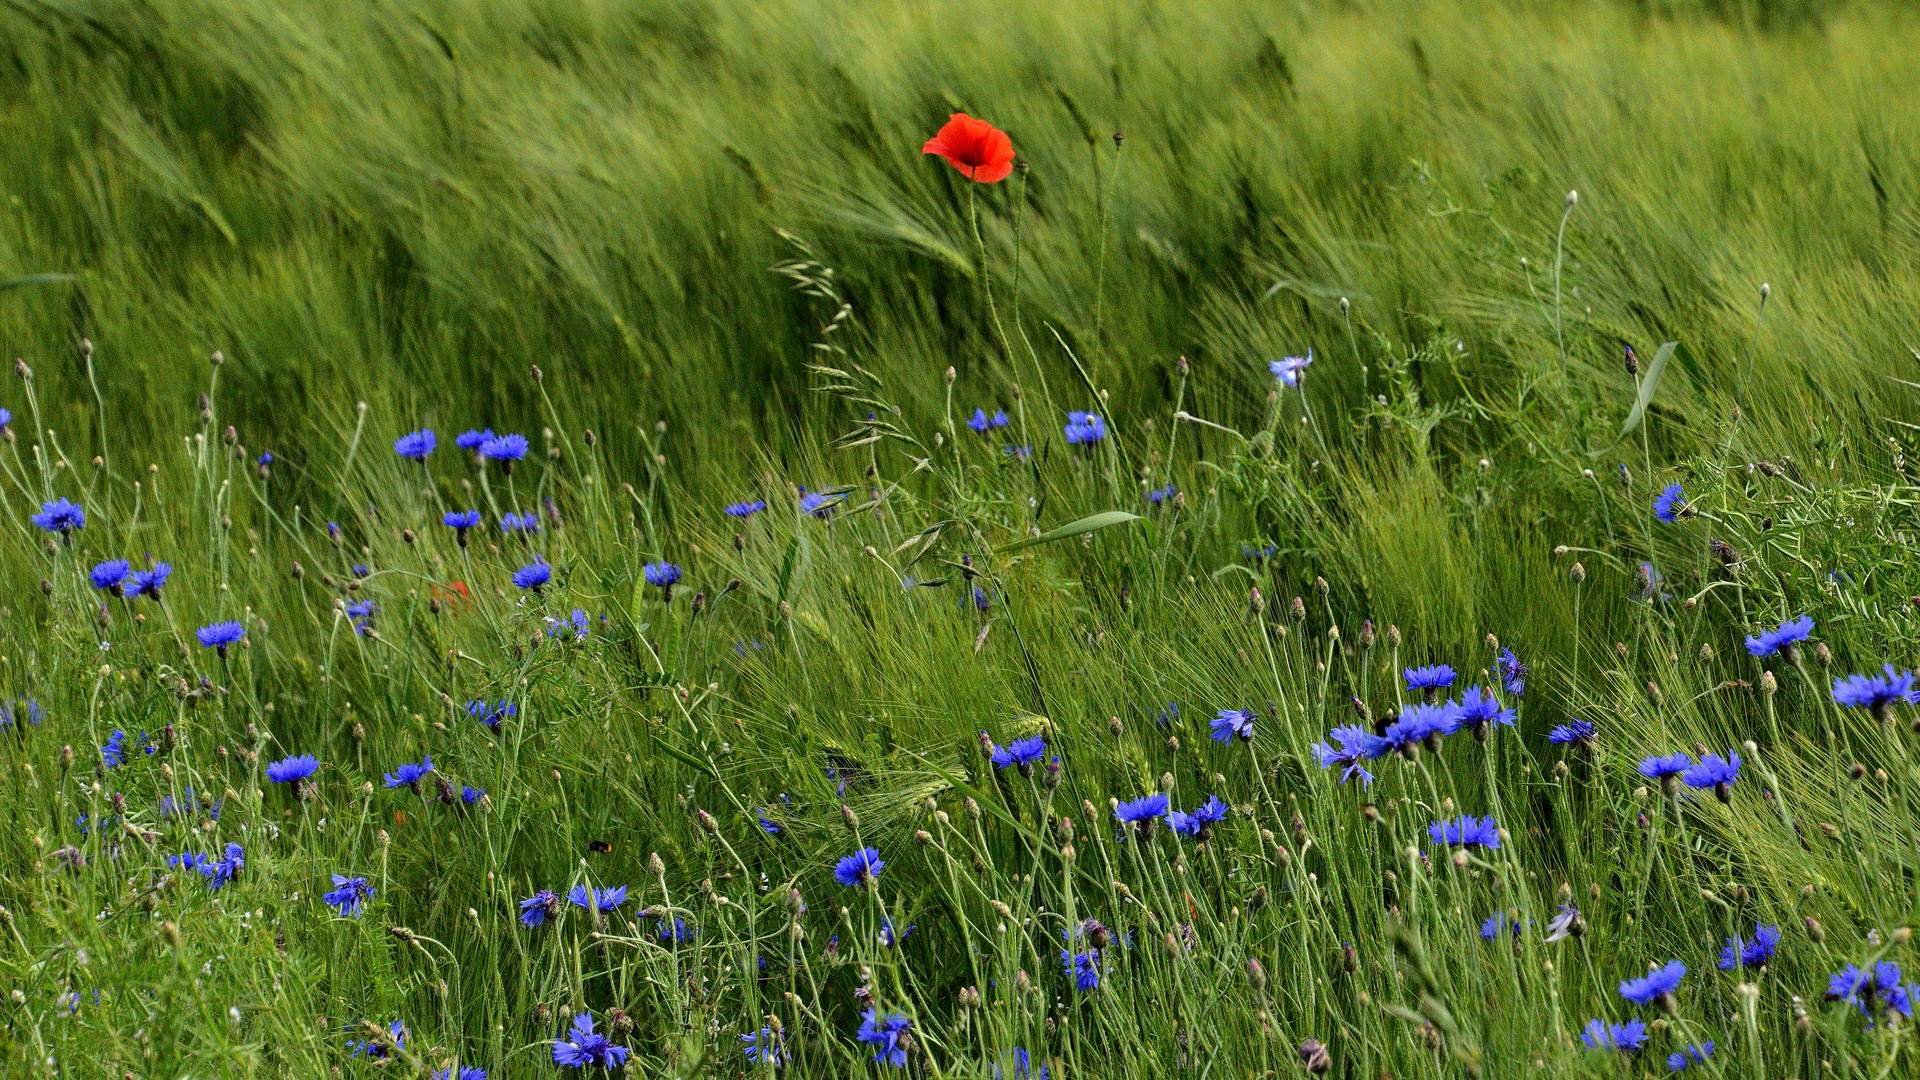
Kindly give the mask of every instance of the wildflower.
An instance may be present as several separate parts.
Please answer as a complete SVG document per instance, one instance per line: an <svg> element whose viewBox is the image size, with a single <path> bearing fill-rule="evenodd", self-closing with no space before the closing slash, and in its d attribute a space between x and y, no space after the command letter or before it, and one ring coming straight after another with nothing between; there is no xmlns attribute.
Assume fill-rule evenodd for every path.
<svg viewBox="0 0 1920 1080"><path fill-rule="evenodd" d="M1562 745L1574 745L1590 748L1596 739L1598 729L1592 722L1570 717L1567 724L1557 726L1550 731L1548 737L1550 743Z"/></svg>
<svg viewBox="0 0 1920 1080"><path fill-rule="evenodd" d="M383 776L384 786L388 788L408 787L418 794L420 781L435 770L429 754L418 763L404 763L393 772Z"/></svg>
<svg viewBox="0 0 1920 1080"><path fill-rule="evenodd" d="M1015 155L1008 135L987 122L956 112L924 146L921 153L939 155L968 178L979 183L994 183L1005 179L1012 171Z"/></svg>
<svg viewBox="0 0 1920 1080"><path fill-rule="evenodd" d="M1069 421L1064 429L1065 441L1070 444L1088 444L1097 443L1106 437L1106 428L1103 418L1096 413L1077 411L1069 412Z"/></svg>
<svg viewBox="0 0 1920 1080"><path fill-rule="evenodd" d="M727 515L740 518L747 518L766 509L766 504L764 500L739 501L728 505L722 510Z"/></svg>
<svg viewBox="0 0 1920 1080"><path fill-rule="evenodd" d="M1920 987L1902 984L1902 970L1896 962L1880 961L1875 964L1871 972L1864 971L1854 965L1849 965L1831 977L1825 996L1827 1000L1843 1001L1856 1006L1871 1026L1877 1017L1889 1011L1911 1018L1911 995L1920 992Z"/></svg>
<svg viewBox="0 0 1920 1080"><path fill-rule="evenodd" d="M1665 487L1652 506L1657 519L1665 523L1673 523L1687 511L1683 486L1676 482Z"/></svg>
<svg viewBox="0 0 1920 1080"><path fill-rule="evenodd" d="M1560 904L1556 914L1549 922L1546 942L1554 942L1570 937L1583 937L1586 927L1586 921L1578 909L1570 903Z"/></svg>
<svg viewBox="0 0 1920 1080"><path fill-rule="evenodd" d="M266 766L266 775L269 782L290 784L296 799L300 796L303 783L311 777L318 768L318 761L311 755L288 756Z"/></svg>
<svg viewBox="0 0 1920 1080"><path fill-rule="evenodd" d="M875 1063L883 1063L896 1068L904 1068L908 1060L908 1052L912 1046L912 1040L908 1030L911 1026L910 1018L895 1013L881 1018L874 1009L870 1008L863 1013L864 1019L856 1038L877 1048L871 1060Z"/></svg>
<svg viewBox="0 0 1920 1080"><path fill-rule="evenodd" d="M1495 941L1505 929L1515 938L1521 937L1522 924L1516 920L1509 920L1505 912L1496 912L1483 922L1480 933L1485 941Z"/></svg>
<svg viewBox="0 0 1920 1080"><path fill-rule="evenodd" d="M1164 815L1168 808L1168 797L1163 793L1157 793L1119 804L1113 812L1115 818L1125 824L1132 824L1143 831L1156 819Z"/></svg>
<svg viewBox="0 0 1920 1080"><path fill-rule="evenodd" d="M882 947L891 948L896 946L916 928L918 924L910 924L908 928L896 936L890 917L883 915L879 935L879 942Z"/></svg>
<svg viewBox="0 0 1920 1080"><path fill-rule="evenodd" d="M1663 603L1671 600L1671 594L1661 591L1664 579L1651 562L1641 561L1638 566L1636 577L1639 584L1639 592L1638 599L1645 602L1652 602L1657 598Z"/></svg>
<svg viewBox="0 0 1920 1080"><path fill-rule="evenodd" d="M760 826L767 834L777 836L783 831L782 826L765 815L766 811L756 812L756 817Z"/></svg>
<svg viewBox="0 0 1920 1080"><path fill-rule="evenodd" d="M459 1067L456 1080L487 1080L488 1075L485 1069L478 1067ZM433 1080L455 1080L455 1065L450 1065L433 1074Z"/></svg>
<svg viewBox="0 0 1920 1080"><path fill-rule="evenodd" d="M1530 668L1519 660L1515 653L1510 649L1503 649L1497 660L1497 666L1502 678L1504 688L1508 694L1518 697L1524 695L1526 679L1530 672Z"/></svg>
<svg viewBox="0 0 1920 1080"><path fill-rule="evenodd" d="M1681 779L1690 787L1698 789L1711 787L1722 802L1730 802L1730 785L1737 782L1742 761L1738 755L1729 750L1727 758L1712 754L1703 755L1699 762L1682 773Z"/></svg>
<svg viewBox="0 0 1920 1080"><path fill-rule="evenodd" d="M1083 992L1094 990L1099 986L1100 978L1099 965L1100 951L1095 949L1087 952L1077 953L1062 951L1061 955L1066 973L1073 978L1076 989Z"/></svg>
<svg viewBox="0 0 1920 1080"><path fill-rule="evenodd" d="M648 584L660 588L663 594L663 601L670 602L673 585L681 579L682 571L678 565L665 562L644 564L643 571L644 578Z"/></svg>
<svg viewBox="0 0 1920 1080"><path fill-rule="evenodd" d="M1002 447L1002 453L1017 460L1027 460L1031 455L1034 449L1029 445L1007 445Z"/></svg>
<svg viewBox="0 0 1920 1080"><path fill-rule="evenodd" d="M1503 707L1498 700L1478 686L1469 688L1451 708L1451 731L1471 729L1477 738L1484 739L1489 727L1502 725L1516 726L1516 712L1512 709Z"/></svg>
<svg viewBox="0 0 1920 1080"><path fill-rule="evenodd" d="M394 452L402 458L423 463L434 451L437 445L436 433L429 429L423 429L402 436L393 443Z"/></svg>
<svg viewBox="0 0 1920 1080"><path fill-rule="evenodd" d="M1814 629L1814 623L1809 615L1804 614L1798 618L1782 623L1774 630L1746 638L1746 648L1754 657L1765 657L1781 653L1790 664L1796 662L1795 645L1807 639Z"/></svg>
<svg viewBox="0 0 1920 1080"><path fill-rule="evenodd" d="M171 567L169 563L161 562L155 564L151 570L133 572L125 593L129 597L149 596L157 602L161 599L161 590L170 575Z"/></svg>
<svg viewBox="0 0 1920 1080"><path fill-rule="evenodd" d="M617 908L625 901L628 890L626 886L614 886L598 889L593 889L583 883L574 886L567 896L568 901L577 907L590 910L607 911Z"/></svg>
<svg viewBox="0 0 1920 1080"><path fill-rule="evenodd" d="M557 640L567 643L577 644L585 641L590 634L591 620L583 609L575 608L566 619L557 619L550 616L545 618L549 634Z"/></svg>
<svg viewBox="0 0 1920 1080"><path fill-rule="evenodd" d="M341 917L357 917L367 901L373 897L375 892L364 876L350 877L334 873L332 881L336 888L322 896L323 902L336 908Z"/></svg>
<svg viewBox="0 0 1920 1080"><path fill-rule="evenodd" d="M493 431L489 429L469 430L455 437L455 445L460 449L478 452L479 448L495 437Z"/></svg>
<svg viewBox="0 0 1920 1080"><path fill-rule="evenodd" d="M551 890L540 890L530 897L519 901L519 922L530 928L539 927L549 919L558 915L560 902L558 896Z"/></svg>
<svg viewBox="0 0 1920 1080"><path fill-rule="evenodd" d="M63 542L70 541L70 535L73 531L84 528L86 519L85 512L81 507L62 497L43 503L41 512L30 517L32 524L43 530L60 534Z"/></svg>
<svg viewBox="0 0 1920 1080"><path fill-rule="evenodd" d="M0 729L8 729L15 726L16 710L23 713L29 725L37 726L44 720L45 712L42 706L36 701L23 699L10 702L0 702Z"/></svg>
<svg viewBox="0 0 1920 1080"><path fill-rule="evenodd" d="M1590 1020L1582 1034L1582 1041L1592 1050L1616 1050L1622 1052L1635 1052L1641 1048L1646 1038L1646 1025L1636 1017L1624 1024L1611 1024L1599 1019Z"/></svg>
<svg viewBox="0 0 1920 1080"><path fill-rule="evenodd" d="M656 935L660 941L667 943L684 942L692 941L696 935L694 929L689 927L682 918L674 917L670 920L663 915L657 922Z"/></svg>
<svg viewBox="0 0 1920 1080"><path fill-rule="evenodd" d="M210 889L217 890L234 879L245 866L244 850L240 844L230 842L225 845L223 857L217 861L204 856L196 867L207 881Z"/></svg>
<svg viewBox="0 0 1920 1080"><path fill-rule="evenodd" d="M1017 767L1022 776L1031 777L1034 764L1042 760L1046 751L1046 744L1043 736L1036 735L1025 739L1017 740L1005 748L994 746L990 756L992 763L998 768Z"/></svg>
<svg viewBox="0 0 1920 1080"><path fill-rule="evenodd" d="M211 624L196 631L196 637L204 647L214 648L222 661L227 658L230 647L245 638L246 628L238 621L224 621Z"/></svg>
<svg viewBox="0 0 1920 1080"><path fill-rule="evenodd" d="M467 546L469 530L481 526L483 516L476 510L469 509L462 511L447 511L443 517L443 525L455 530L457 543L463 548Z"/></svg>
<svg viewBox="0 0 1920 1080"><path fill-rule="evenodd" d="M371 575L371 569L365 564L353 564L350 568L351 574L358 579L363 579Z"/></svg>
<svg viewBox="0 0 1920 1080"><path fill-rule="evenodd" d="M631 1053L628 1048L616 1045L603 1035L595 1033L592 1013L584 1010L574 1017L571 1030L572 1041L556 1040L553 1045L553 1059L556 1064L576 1068L595 1066L610 1070L623 1064Z"/></svg>
<svg viewBox="0 0 1920 1080"><path fill-rule="evenodd" d="M829 518L845 497L845 492L826 494L815 492L810 494L804 486L799 491L798 508L801 513L822 519Z"/></svg>
<svg viewBox="0 0 1920 1080"><path fill-rule="evenodd" d="M1623 981L1619 985L1619 991L1622 997L1638 1005L1645 1006L1659 1002L1666 1011L1672 1012L1671 997L1688 970L1681 961L1673 961L1641 978Z"/></svg>
<svg viewBox="0 0 1920 1080"><path fill-rule="evenodd" d="M1155 506L1162 505L1173 498L1177 493L1176 486L1170 482L1163 488L1150 490L1147 494L1148 500Z"/></svg>
<svg viewBox="0 0 1920 1080"><path fill-rule="evenodd" d="M1469 847L1483 847L1496 850L1501 846L1498 827L1492 817L1478 818L1472 815L1463 815L1454 821L1435 821L1430 824L1429 833L1433 843L1437 845Z"/></svg>
<svg viewBox="0 0 1920 1080"><path fill-rule="evenodd" d="M1424 743L1437 752L1439 739L1455 730L1454 714L1450 708L1429 704L1417 704L1405 707L1396 719L1383 731L1382 740L1391 748L1411 756L1415 748Z"/></svg>
<svg viewBox="0 0 1920 1080"><path fill-rule="evenodd" d="M465 805L476 805L487 796L485 789L462 785L460 796L461 802Z"/></svg>
<svg viewBox="0 0 1920 1080"><path fill-rule="evenodd" d="M490 709L484 700L471 701L467 707L467 713L491 729L497 729L505 719L516 715L517 710L513 702L503 699Z"/></svg>
<svg viewBox="0 0 1920 1080"><path fill-rule="evenodd" d="M1750 940L1728 937L1720 955L1719 966L1722 970L1734 970L1739 967L1760 969L1764 967L1776 953L1781 936L1779 926L1764 926L1756 923L1753 936Z"/></svg>
<svg viewBox="0 0 1920 1080"><path fill-rule="evenodd" d="M1216 717L1211 722L1211 738L1215 741L1226 743L1236 736L1243 741L1251 741L1257 714L1249 711L1224 709L1218 712Z"/></svg>
<svg viewBox="0 0 1920 1080"><path fill-rule="evenodd" d="M353 1056L379 1060L388 1058L393 1051L405 1048L408 1031L401 1020L396 1019L389 1024L386 1037L376 1037L360 1041L348 1040L347 1045Z"/></svg>
<svg viewBox="0 0 1920 1080"><path fill-rule="evenodd" d="M102 758L105 768L110 769L120 766L125 763L125 744L127 736L123 730L115 729L110 735L109 740L101 748Z"/></svg>
<svg viewBox="0 0 1920 1080"><path fill-rule="evenodd" d="M1179 719L1180 711L1177 702L1168 702L1166 706L1157 713L1154 722L1157 728L1164 730L1170 728L1171 724Z"/></svg>
<svg viewBox="0 0 1920 1080"><path fill-rule="evenodd" d="M854 853L838 860L834 872L835 880L844 887L875 884L885 865L877 850L871 847L863 847Z"/></svg>
<svg viewBox="0 0 1920 1080"><path fill-rule="evenodd" d="M1687 1045L1682 1051L1668 1055L1667 1062L1671 1072L1682 1072L1692 1064L1704 1064L1713 1053L1715 1044L1710 1040L1702 1044Z"/></svg>
<svg viewBox="0 0 1920 1080"><path fill-rule="evenodd" d="M979 434L1008 425L1009 420L1004 411L997 410L990 418L983 409L976 408L972 418L967 421L967 426Z"/></svg>
<svg viewBox="0 0 1920 1080"><path fill-rule="evenodd" d="M1657 755L1646 758L1639 764L1639 772L1648 779L1664 780L1678 775L1690 768L1692 764L1691 759L1685 754L1674 754L1663 756Z"/></svg>
<svg viewBox="0 0 1920 1080"><path fill-rule="evenodd" d="M1269 363L1270 372L1279 381L1290 388L1297 388L1300 384L1300 380L1308 366L1314 361L1312 351L1310 347L1306 357L1286 357Z"/></svg>
<svg viewBox="0 0 1920 1080"><path fill-rule="evenodd" d="M123 587L129 573L130 565L126 560L118 559L99 563L89 572L89 580L92 587L99 590L105 590L118 597L123 595Z"/></svg>
<svg viewBox="0 0 1920 1080"><path fill-rule="evenodd" d="M763 1027L756 1033L745 1033L740 1036L745 1057L750 1063L778 1066L785 1063L786 1057L783 1036Z"/></svg>
<svg viewBox="0 0 1920 1080"><path fill-rule="evenodd" d="M1356 726L1334 728L1329 737L1341 743L1341 750L1335 751L1327 742L1316 744L1314 748L1323 769L1338 765L1344 768L1339 782L1343 784L1356 775L1362 778L1364 786L1369 786L1374 776L1359 763L1364 760L1380 757L1391 751L1391 745L1384 739Z"/></svg>
<svg viewBox="0 0 1920 1080"><path fill-rule="evenodd" d="M486 459L500 462L507 467L512 462L523 459L528 449L528 442L525 436L514 434L507 434L493 437L481 443L478 448L479 455Z"/></svg>
<svg viewBox="0 0 1920 1080"><path fill-rule="evenodd" d="M501 516L500 525L501 531L506 535L537 533L540 529L540 519L536 513L530 512L523 514L509 512Z"/></svg>
<svg viewBox="0 0 1920 1080"><path fill-rule="evenodd" d="M1408 691L1420 690L1426 703L1430 704L1436 700L1440 691L1451 687L1456 677L1456 672L1450 666L1442 664L1425 667L1406 669L1403 673Z"/></svg>
<svg viewBox="0 0 1920 1080"><path fill-rule="evenodd" d="M371 627L372 617L378 612L378 606L371 601L360 601L346 605L344 611L349 618L356 620L355 625L356 632L363 634Z"/></svg>
<svg viewBox="0 0 1920 1080"><path fill-rule="evenodd" d="M512 580L517 587L531 591L536 596L540 595L541 588L551 580L551 567L543 561L536 562L523 567L514 573Z"/></svg>
<svg viewBox="0 0 1920 1080"><path fill-rule="evenodd" d="M1891 717L1891 708L1895 703L1920 703L1920 691L1915 690L1915 675L1911 672L1897 672L1891 664L1883 665L1884 678L1857 674L1835 679L1832 686L1832 696L1835 703L1845 707L1869 709L1876 718L1886 723Z"/></svg>
<svg viewBox="0 0 1920 1080"><path fill-rule="evenodd" d="M1206 803L1190 812L1170 811L1168 815L1169 824L1175 833L1192 837L1203 842L1210 839L1213 824L1225 819L1230 813L1229 807L1216 796L1210 796Z"/></svg>

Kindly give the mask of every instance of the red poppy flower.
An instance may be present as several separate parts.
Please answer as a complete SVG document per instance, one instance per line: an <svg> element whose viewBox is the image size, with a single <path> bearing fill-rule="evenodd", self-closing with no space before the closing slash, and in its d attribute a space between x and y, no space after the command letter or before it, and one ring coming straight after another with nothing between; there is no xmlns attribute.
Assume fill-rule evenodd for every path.
<svg viewBox="0 0 1920 1080"><path fill-rule="evenodd" d="M1012 171L1014 155L1009 136L986 121L975 119L963 113L954 113L936 135L923 146L923 154L938 154L972 180L982 183L994 183L1006 178Z"/></svg>

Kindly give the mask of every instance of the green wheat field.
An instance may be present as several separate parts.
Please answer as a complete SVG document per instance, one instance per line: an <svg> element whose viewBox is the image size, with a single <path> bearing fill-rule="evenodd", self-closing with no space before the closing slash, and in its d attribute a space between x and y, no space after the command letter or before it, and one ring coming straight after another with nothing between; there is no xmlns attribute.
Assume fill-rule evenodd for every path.
<svg viewBox="0 0 1920 1080"><path fill-rule="evenodd" d="M1920 689L1920 134L1912 115L1920 13L1891 2L1509 0L734 0L0 0L0 739L0 1075L97 1078L1050 1077L1124 1078L1915 1077L1920 979Z"/></svg>

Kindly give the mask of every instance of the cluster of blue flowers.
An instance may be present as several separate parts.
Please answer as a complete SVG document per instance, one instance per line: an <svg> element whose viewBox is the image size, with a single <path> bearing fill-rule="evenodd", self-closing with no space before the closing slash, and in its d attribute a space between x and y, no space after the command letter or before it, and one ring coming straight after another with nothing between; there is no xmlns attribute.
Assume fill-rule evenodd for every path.
<svg viewBox="0 0 1920 1080"><path fill-rule="evenodd" d="M1423 702L1406 706L1377 734L1355 725L1338 726L1329 733L1329 739L1312 747L1322 769L1341 768L1340 784L1358 776L1368 786L1375 777L1361 762L1383 758L1395 753L1410 757L1422 746L1437 752L1442 739L1467 730L1483 741L1494 726L1515 726L1518 714L1488 690L1473 685L1456 699L1440 703L1439 694L1453 685L1457 673L1447 665L1407 669L1403 675L1408 689L1422 692ZM1502 657L1502 666L1507 673L1503 683L1511 694L1523 690L1527 669L1509 651Z"/></svg>

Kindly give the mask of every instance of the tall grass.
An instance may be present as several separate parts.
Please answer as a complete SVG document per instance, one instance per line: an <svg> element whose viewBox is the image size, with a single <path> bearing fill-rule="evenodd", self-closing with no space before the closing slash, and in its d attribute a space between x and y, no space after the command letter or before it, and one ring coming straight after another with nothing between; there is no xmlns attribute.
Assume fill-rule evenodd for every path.
<svg viewBox="0 0 1920 1080"><path fill-rule="evenodd" d="M2 10L0 338L18 356L0 465L7 594L0 628L3 1059L19 1075L548 1075L575 1018L590 1014L641 1075L746 1075L745 1034L797 1073L1068 1074L1644 1075L1711 1039L1713 1076L1896 1076L1912 1070L1911 1022L1887 1004L1822 1000L1843 965L1908 962L1920 872L1910 711L1841 708L1833 678L1915 661L1912 323L1914 142L1897 125L1916 26L1878 7L1513 5L1085 7L973 5L428 4L357 9L21 0ZM1420 715L1405 670L1443 663L1515 710L1515 725L1416 740L1346 782L1316 749L1334 728ZM955 109L999 122L1031 168L979 189L917 147ZM1117 805L1152 793L1229 810L1203 839L1116 823ZM1740 779L1719 790L1644 777L1644 757L1741 755ZM89 575L109 558L172 566L158 597L117 595ZM1632 1006L1616 987L1676 958L1690 969L1673 1002ZM483 427L531 436L511 471L452 444ZM1498 848L1437 845L1428 827L1466 813L1498 822ZM1782 928L1766 966L1718 970L1722 943ZM1585 1048L1584 1026L1650 1021L1637 1055ZM1746 640L1806 612L1816 629L1797 649L1755 657ZM873 884L836 882L835 861L870 845L887 864ZM996 769L981 740L1044 739L1038 762ZM84 507L86 526L62 533L29 521L56 497ZM857 1036L865 1010L908 1023L882 1054ZM274 783L265 766L304 753L320 762L309 782ZM1277 384L1266 364L1312 347L1301 390ZM1067 442L1068 410L1102 413L1105 439ZM1251 739L1210 737L1220 710L1253 713ZM423 426L440 441L424 463L390 447ZM372 888L364 905L329 904L335 874ZM194 632L227 620L247 636L221 653ZM1523 691L1503 683L1502 649L1532 666ZM1653 511L1669 483L1686 492L1671 522ZM1550 739L1578 716L1592 739Z"/></svg>

